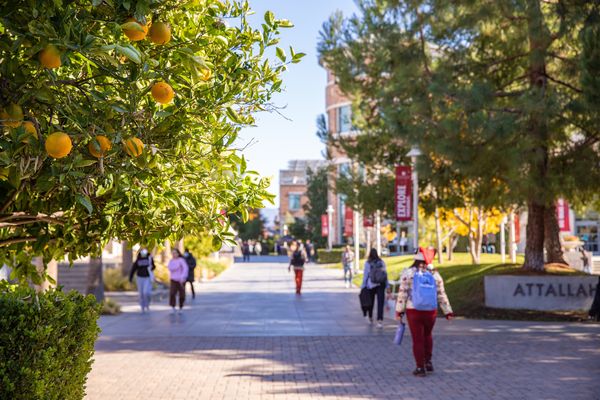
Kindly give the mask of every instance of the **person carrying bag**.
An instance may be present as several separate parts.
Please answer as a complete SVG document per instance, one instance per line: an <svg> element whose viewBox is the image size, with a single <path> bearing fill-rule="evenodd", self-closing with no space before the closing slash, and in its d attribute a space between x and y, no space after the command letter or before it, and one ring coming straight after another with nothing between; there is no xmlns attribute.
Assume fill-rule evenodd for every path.
<svg viewBox="0 0 600 400"><path fill-rule="evenodd" d="M396 305L396 319L402 323L403 316L406 314L413 341L413 353L417 368L413 372L414 376L423 377L428 373L433 372L432 357L433 344L432 333L436 320L438 305L448 320L452 319L454 315L444 288L443 280L438 271L434 269L431 263L435 255L435 250L419 248L412 265L401 273L399 292Z"/></svg>

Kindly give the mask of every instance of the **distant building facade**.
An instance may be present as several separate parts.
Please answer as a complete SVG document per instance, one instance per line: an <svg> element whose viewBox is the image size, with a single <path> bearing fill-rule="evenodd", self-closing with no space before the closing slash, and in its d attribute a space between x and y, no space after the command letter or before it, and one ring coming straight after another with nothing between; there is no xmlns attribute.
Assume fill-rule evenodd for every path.
<svg viewBox="0 0 600 400"><path fill-rule="evenodd" d="M327 75L326 96L326 109L327 123L329 132L333 137L346 136L351 136L357 133L354 129L352 123L352 103L350 99L343 94L337 84L335 76L330 71L326 69ZM328 203L333 206L334 211L332 228L333 230L333 244L340 244L345 242L343 229L346 204L345 196L334 192L336 177L350 170L351 166L351 161L342 149L328 144L328 152L331 158L332 167L329 179Z"/></svg>
<svg viewBox="0 0 600 400"><path fill-rule="evenodd" d="M279 177L279 197L280 201L279 216L280 225L283 234L288 225L295 221L295 218L303 218L305 215L303 206L308 202L307 191L307 178L309 169L314 171L327 166L326 160L294 160L289 161L288 168L284 170L280 170Z"/></svg>

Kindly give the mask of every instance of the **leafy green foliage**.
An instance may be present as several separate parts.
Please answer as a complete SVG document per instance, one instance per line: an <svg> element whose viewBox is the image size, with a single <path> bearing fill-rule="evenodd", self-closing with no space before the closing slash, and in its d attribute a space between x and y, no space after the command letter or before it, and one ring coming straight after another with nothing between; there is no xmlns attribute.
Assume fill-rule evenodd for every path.
<svg viewBox="0 0 600 400"><path fill-rule="evenodd" d="M38 294L31 288L10 286L4 282L0 286L0 383L3 398L19 400L43 398L59 400L68 399L83 399L86 376L91 369L94 344L100 330L96 324L100 307L93 296L85 297L73 291L67 294L59 290L52 290Z"/></svg>
<svg viewBox="0 0 600 400"><path fill-rule="evenodd" d="M337 263L341 262L341 257L344 249L338 248L330 251L324 249L320 249L317 254L318 263L323 264L328 264Z"/></svg>
<svg viewBox="0 0 600 400"><path fill-rule="evenodd" d="M232 147L242 126L254 123L253 113L270 109L271 95L281 89L281 75L289 63L299 62L303 54L291 51L284 61L268 59L268 48L277 45L279 30L293 25L268 13L259 30L250 26L246 18L252 12L247 1L114 0L93 2L0 0L0 108L16 103L37 129L38 137L25 140L24 128L0 127L0 264L12 265L14 277L39 279L30 257L43 256L45 262L67 256L72 260L87 254L98 255L108 239L115 238L152 247L165 240L209 232L217 248L223 240L232 240L223 212L244 215L247 208L262 207L265 200L272 201L268 180L247 169L245 159ZM132 42L122 32L132 24L123 25L131 16L142 24L159 21L170 24L172 40L164 45L153 45L148 39ZM74 146L67 158L50 159L44 148L46 137L57 130L68 134ZM176 93L172 103L160 106L149 93L155 82L167 82ZM44 69L38 60L40 52L50 43L60 51L60 68ZM102 158L92 157L87 144L98 150L95 135L105 135L113 146ZM131 157L121 144L130 138L139 138L144 145L141 156Z"/></svg>
<svg viewBox="0 0 600 400"><path fill-rule="evenodd" d="M249 211L243 210L246 212L235 215L231 215L231 223L233 227L237 232L239 237L243 240L257 240L262 237L265 221L261 215L259 209L253 209Z"/></svg>
<svg viewBox="0 0 600 400"><path fill-rule="evenodd" d="M358 2L359 13L348 18L336 13L323 27L319 50L324 63L338 77L341 89L354 99L354 122L362 134L351 139L330 137L331 143L341 146L353 160L392 176L394 163L408 163L405 152L417 145L424 154L417 162L425 210L431 213L436 206L450 209L470 204L485 209L529 205L527 267L543 268L544 234L548 244L558 240L557 222L544 216L544 211L553 209L557 197L583 202L596 192L600 168L586 174L585 169L600 162L596 96L598 69L598 32L600 10L597 3L574 0L547 2L520 0L515 2L451 1L407 1L389 2L362 0Z"/></svg>
<svg viewBox="0 0 600 400"><path fill-rule="evenodd" d="M327 196L328 186L328 170L325 168L321 168L315 171L311 170L307 171L307 188L306 195L308 199L307 203L303 206L305 213L306 227L308 234L306 238L311 240L317 247L325 247L326 243L326 238L321 237L321 217L326 211L328 204Z"/></svg>

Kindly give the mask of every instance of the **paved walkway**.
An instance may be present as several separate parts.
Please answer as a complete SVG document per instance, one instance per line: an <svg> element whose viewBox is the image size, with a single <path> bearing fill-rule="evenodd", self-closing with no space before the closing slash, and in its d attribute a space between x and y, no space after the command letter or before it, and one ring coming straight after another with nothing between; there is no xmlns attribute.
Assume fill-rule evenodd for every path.
<svg viewBox="0 0 600 400"><path fill-rule="evenodd" d="M435 373L423 379L412 377L411 341L409 335L401 347L391 344L395 325L390 319L382 331L365 324L359 311L357 289L344 289L340 276L341 272L310 265L305 273L305 286L301 298L293 295L293 281L284 264L237 264L215 280L202 285L197 297L181 315L170 315L167 305L154 305L151 313L142 315L136 305L126 305L121 316L101 318L102 335L97 342L95 360L87 385L88 399L417 399L555 399L600 400L600 325L456 320L451 323L440 319L436 324L434 355Z"/></svg>

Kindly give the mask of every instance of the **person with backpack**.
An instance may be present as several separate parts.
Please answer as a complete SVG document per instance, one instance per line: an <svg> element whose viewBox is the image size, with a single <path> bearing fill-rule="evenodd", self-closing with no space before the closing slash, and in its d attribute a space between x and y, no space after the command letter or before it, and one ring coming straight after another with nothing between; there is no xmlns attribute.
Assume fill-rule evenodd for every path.
<svg viewBox="0 0 600 400"><path fill-rule="evenodd" d="M342 254L342 262L344 273L344 281L347 289L350 287L352 281L353 263L354 259L354 255L351 250L349 245L346 245L344 250Z"/></svg>
<svg viewBox="0 0 600 400"><path fill-rule="evenodd" d="M369 307L363 310L363 313L369 324L373 324L373 311L375 303L375 298L377 298L377 328L383 328L383 317L385 302L385 291L388 285L388 282L386 266L382 259L379 256L376 249L371 249L367 261L365 262L364 269L363 282L360 289L368 288L371 299Z"/></svg>
<svg viewBox="0 0 600 400"><path fill-rule="evenodd" d="M451 320L454 315L444 288L443 280L438 271L433 268L432 261L435 255L435 250L419 248L412 265L403 271L400 278L400 284L396 306L396 319L401 321L405 313L413 341L413 353L417 368L412 373L418 377L423 377L434 371L432 363L432 352L433 348L432 331L436 320L438 305L447 319Z"/></svg>
<svg viewBox="0 0 600 400"><path fill-rule="evenodd" d="M143 313L150 310L149 306L151 301L153 275L152 271L156 268L152 257L146 248L141 248L137 256L136 260L132 265L129 278L129 282L132 282L134 275L136 275L136 284L139 296L139 302Z"/></svg>
<svg viewBox="0 0 600 400"><path fill-rule="evenodd" d="M301 294L302 283L303 279L304 264L306 263L307 257L305 252L297 242L293 242L291 246L292 254L291 252L290 263L288 267L288 273L293 266L295 276L296 294L299 295Z"/></svg>
<svg viewBox="0 0 600 400"><path fill-rule="evenodd" d="M188 275L186 281L184 284L184 288L185 290L186 283L189 282L191 287L192 299L195 299L195 294L194 283L195 279L194 270L197 265L197 262L195 258L189 251L190 250L186 248L184 252L183 258L184 258L188 266Z"/></svg>

